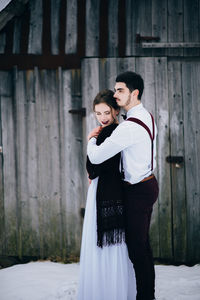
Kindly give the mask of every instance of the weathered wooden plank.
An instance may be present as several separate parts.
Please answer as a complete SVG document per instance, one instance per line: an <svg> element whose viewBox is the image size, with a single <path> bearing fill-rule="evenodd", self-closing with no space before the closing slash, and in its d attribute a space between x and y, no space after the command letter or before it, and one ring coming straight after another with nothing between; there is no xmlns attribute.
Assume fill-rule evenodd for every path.
<svg viewBox="0 0 200 300"><path fill-rule="evenodd" d="M118 64L118 59L114 57L115 58L108 58L106 61L105 68L106 74L106 88L109 89L114 90L115 82L116 77L118 72L117 70Z"/></svg>
<svg viewBox="0 0 200 300"><path fill-rule="evenodd" d="M98 56L99 54L99 14L100 0L92 1L94 0L86 0L86 56Z"/></svg>
<svg viewBox="0 0 200 300"><path fill-rule="evenodd" d="M85 167L86 163L86 154L87 140L87 136L92 129L95 128L98 124L94 115L93 108L93 101L96 95L99 91L100 89L99 84L100 80L99 73L99 59L95 58L93 59L84 59L82 62L81 72L82 84L82 99L83 103L82 104L86 109L86 116L83 120L83 164ZM85 195L86 195L87 191L88 181L87 176L88 178L85 168L83 173L84 177ZM106 87L101 86L101 89Z"/></svg>
<svg viewBox="0 0 200 300"><path fill-rule="evenodd" d="M185 262L186 260L186 214L187 214L186 207L185 180L185 172L184 163L182 164L170 164L171 172L171 177L172 205L173 239L173 252L175 261ZM183 118L183 104L182 85L184 85L184 81L182 84L181 71L181 63L176 61L174 63L173 61L168 63L168 73L169 93L168 91L169 99L169 106L170 128L170 144L171 156L180 156L184 157L184 139L183 134L184 130L183 125L184 125Z"/></svg>
<svg viewBox="0 0 200 300"><path fill-rule="evenodd" d="M59 144L58 133L59 135L58 121L57 92L58 94L56 75L55 71L41 71L39 75L39 87L38 100L36 103L37 117L38 121L37 125L38 165L38 176L39 180L38 185L38 197L40 216L39 223L40 221L40 233L42 237L41 244L41 251L45 251L45 256L57 255L61 255L60 242L61 242L60 213L60 192L59 173L60 169L59 160Z"/></svg>
<svg viewBox="0 0 200 300"><path fill-rule="evenodd" d="M118 64L117 70L118 74L117 72L116 76L121 73L124 72L128 71L132 71L135 72L136 68L135 61L135 57L126 57L122 58L118 58L117 60Z"/></svg>
<svg viewBox="0 0 200 300"><path fill-rule="evenodd" d="M30 223L31 219L29 213L27 182L28 177L27 168L27 146L26 139L27 135L26 128L26 111L27 101L25 93L25 80L23 72L18 72L17 68L14 71L14 90L15 112L16 116L15 119L15 123L16 157L16 168L17 192L17 202L18 236L18 254L20 257L23 255L23 251L27 246L27 242L29 243L30 233ZM28 246L30 248L31 248L29 244Z"/></svg>
<svg viewBox="0 0 200 300"><path fill-rule="evenodd" d="M24 198L26 202L24 204L22 214L22 223L23 251L23 255L28 255L39 256L40 241L39 228L38 203L38 189L37 180L38 170L37 153L38 149L37 140L37 124L36 107L37 95L38 91L36 90L37 86L36 83L35 74L33 70L24 73L25 103L24 120L25 118L25 134L24 141L26 145L25 151L25 164L24 168L26 171L26 187L27 193Z"/></svg>
<svg viewBox="0 0 200 300"><path fill-rule="evenodd" d="M0 35L0 53L4 53L5 52L6 40L6 33L5 32L1 32Z"/></svg>
<svg viewBox="0 0 200 300"><path fill-rule="evenodd" d="M143 95L141 100L144 106L147 110L153 114L156 124L158 123L157 120L158 120L157 115L157 108L156 110L159 101L160 100L156 98L155 77L155 59L153 58L147 57L149 58L136 58L136 72L140 74L142 77L144 81L144 90ZM154 206L153 213L152 212L151 226L150 235L153 252L154 257L159 257L159 212L158 201L157 201ZM158 166L154 172L157 178L157 176ZM160 132L159 130L157 139L158 139ZM158 158L158 154L157 152L157 156Z"/></svg>
<svg viewBox="0 0 200 300"><path fill-rule="evenodd" d="M4 200L4 194L3 165L3 146L2 127L2 121L3 123L2 116L2 102L8 101L7 100L6 95L6 93L8 98L10 93L9 89L7 90L6 91L6 86L8 89L8 82L6 85L5 78L9 81L8 74L9 73L1 72L0 73L0 144L1 148L0 159L0 253L1 255L5 254L6 239L5 232L5 219Z"/></svg>
<svg viewBox="0 0 200 300"><path fill-rule="evenodd" d="M97 126L97 122L93 112L93 101L96 95L99 91L99 59L95 58L93 59L84 59L82 65L82 75L81 73L82 81L82 91L83 103L83 107L86 107L86 120L85 137L93 128Z"/></svg>
<svg viewBox="0 0 200 300"><path fill-rule="evenodd" d="M61 0L56 0L58 1L51 0L51 48L52 54L59 54L59 38L60 20L60 14L61 4Z"/></svg>
<svg viewBox="0 0 200 300"><path fill-rule="evenodd" d="M144 43L144 42L141 44L142 48L177 48L181 49L188 48L200 48L200 43L184 43L180 42L174 43L175 42L171 43L172 42L168 43L169 42L165 43L159 43L161 42L152 43Z"/></svg>
<svg viewBox="0 0 200 300"><path fill-rule="evenodd" d="M130 70L134 71L135 67L135 58L120 58L115 57L111 58L101 59L99 65L99 80L100 90L105 88L113 90L116 82L115 80L116 80L117 75L123 72Z"/></svg>
<svg viewBox="0 0 200 300"><path fill-rule="evenodd" d="M66 32L65 49L65 53L68 54L76 53L77 49L77 11L78 9L77 4L77 0L67 0L67 5L66 20L67 18L66 27Z"/></svg>
<svg viewBox="0 0 200 300"><path fill-rule="evenodd" d="M171 226L172 222L171 217L171 191L170 172L170 168L166 161L166 157L170 154L169 139L169 117L168 110L169 112L168 97L168 89L167 66L167 62L166 58L155 58L155 82L156 104L157 115L158 139L157 147L158 159L157 161L158 165L157 169L158 171L158 180L160 188L159 195L158 203L159 211L159 238L160 258L168 259L172 259L172 245Z"/></svg>
<svg viewBox="0 0 200 300"><path fill-rule="evenodd" d="M147 58L136 58L136 72L140 74L142 77L144 81L144 89L142 98L142 102L147 109L153 114L155 115L155 73L154 58L149 57Z"/></svg>
<svg viewBox="0 0 200 300"><path fill-rule="evenodd" d="M3 169L4 179L3 177L4 197L4 211L5 225L4 240L5 244L3 250L3 255L14 255L14 256L18 254L18 247L17 243L18 235L18 225L17 202L17 192L16 169L16 157L15 153L16 148L15 141L16 137L15 132L15 108L13 105L13 101L11 92L12 90L12 73L4 72L0 72L1 80L0 89L1 101L2 134L3 154L4 162Z"/></svg>
<svg viewBox="0 0 200 300"><path fill-rule="evenodd" d="M155 0L153 1L152 2L152 36L154 37L158 37L161 39L158 41L163 42L167 42L167 0L158 1L160 0ZM157 49L152 51L152 55L155 56L165 56L166 54L166 50L164 49Z"/></svg>
<svg viewBox="0 0 200 300"><path fill-rule="evenodd" d="M136 12L132 7L133 0L126 0L126 54L127 56L134 55L132 51L132 48L137 46L136 44L135 46L136 30Z"/></svg>
<svg viewBox="0 0 200 300"><path fill-rule="evenodd" d="M117 56L118 54L118 5L119 1L113 0L109 1L108 2L108 47L107 56Z"/></svg>
<svg viewBox="0 0 200 300"><path fill-rule="evenodd" d="M183 34L184 36L183 27L183 14L186 13L187 15L187 11L184 12L183 9L183 0L173 1L174 0L169 0L168 3L168 42L183 42ZM182 56L183 54L183 49L169 49L168 51L168 55L173 56Z"/></svg>
<svg viewBox="0 0 200 300"><path fill-rule="evenodd" d="M41 54L42 52L42 25L43 23L42 18L43 14L42 5L42 1L38 0L31 0L30 2L29 0L30 12L30 21L29 38L28 53L35 54Z"/></svg>
<svg viewBox="0 0 200 300"><path fill-rule="evenodd" d="M200 24L200 17L199 19L200 13L200 4L198 0L189 1L187 0L183 0L184 18L184 42L199 42L200 40L199 32ZM200 54L200 49L185 49L184 52L184 56L199 56Z"/></svg>
<svg viewBox="0 0 200 300"><path fill-rule="evenodd" d="M148 0L140 1L136 0L132 1L128 0L127 3L127 38L126 55L130 55L151 56L152 54L152 50L150 49L142 49L139 44L136 43L136 34L140 34L142 36L152 36L152 1Z"/></svg>
<svg viewBox="0 0 200 300"><path fill-rule="evenodd" d="M83 163L82 144L82 117L78 115L74 115L68 112L71 109L78 109L81 105L79 94L80 94L80 71L71 70L73 71L63 71L62 77L63 89L63 103L62 101L63 109L62 119L63 125L63 129L62 144L64 148L63 158L64 160L62 170L65 175L65 179L62 183L63 188L66 187L65 194L65 198L62 199L65 210L66 222L66 257L70 254L77 256L79 255L82 223L80 212L81 207L85 203L83 174L85 167Z"/></svg>
<svg viewBox="0 0 200 300"><path fill-rule="evenodd" d="M200 250L200 235L199 231L200 225L200 221L199 217L200 213L200 184L199 186L200 166L199 152L200 150L200 134L199 130L200 126L200 106L199 101L196 100L199 98L199 87L200 81L198 75L200 71L200 63L186 62L182 64L182 72L184 111L184 142L185 152L186 184L187 212L187 261L199 261L200 257L199 248Z"/></svg>
<svg viewBox="0 0 200 300"><path fill-rule="evenodd" d="M14 27L13 42L13 53L17 54L20 53L20 44L21 28L21 24L22 26L21 20L22 19L19 18L15 19L14 23Z"/></svg>
<svg viewBox="0 0 200 300"><path fill-rule="evenodd" d="M66 122L67 108L65 102L66 97L64 97L65 91L70 94L71 91L69 86L68 86L65 81L65 85L64 85L62 69L60 67L57 72L58 74L58 113L59 135L60 144L59 151L59 157L60 169L59 176L61 196L60 201L60 207L61 229L61 244L62 252L61 254L64 259L67 255L68 250L67 247L67 225L66 212L67 206L66 208L67 190L66 184L67 172L67 165L68 163L66 159L66 153L67 149L66 144L67 139L66 141L67 136L65 136L66 132Z"/></svg>

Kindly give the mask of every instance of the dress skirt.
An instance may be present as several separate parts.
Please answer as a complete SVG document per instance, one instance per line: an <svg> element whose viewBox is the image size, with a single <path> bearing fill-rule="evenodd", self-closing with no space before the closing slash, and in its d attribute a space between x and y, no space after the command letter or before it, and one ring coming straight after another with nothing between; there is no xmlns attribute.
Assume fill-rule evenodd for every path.
<svg viewBox="0 0 200 300"><path fill-rule="evenodd" d="M119 244L108 246L101 248L97 246L97 233L96 210L96 195L98 178L95 178L91 183L88 190L87 200L83 228L81 249L80 262L80 270L78 292L78 300L136 300L136 287L134 270L131 262L128 257L127 247L125 242Z"/></svg>

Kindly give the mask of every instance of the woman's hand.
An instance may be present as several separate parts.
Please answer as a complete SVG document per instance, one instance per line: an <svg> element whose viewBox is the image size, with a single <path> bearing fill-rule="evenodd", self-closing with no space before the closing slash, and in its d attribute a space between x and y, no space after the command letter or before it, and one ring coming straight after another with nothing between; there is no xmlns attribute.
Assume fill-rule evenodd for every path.
<svg viewBox="0 0 200 300"><path fill-rule="evenodd" d="M89 133L88 138L88 142L92 137L96 137L97 138L102 129L102 126L99 126L95 128Z"/></svg>

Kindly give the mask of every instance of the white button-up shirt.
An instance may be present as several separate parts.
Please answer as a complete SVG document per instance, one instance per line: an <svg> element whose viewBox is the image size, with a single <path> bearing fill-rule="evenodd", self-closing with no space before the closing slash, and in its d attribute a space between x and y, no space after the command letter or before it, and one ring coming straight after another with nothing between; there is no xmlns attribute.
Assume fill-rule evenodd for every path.
<svg viewBox="0 0 200 300"><path fill-rule="evenodd" d="M91 138L88 143L87 152L90 160L93 164L97 164L101 163L106 160L118 153L122 151L122 156L124 173L125 177L124 180L134 184L139 182L152 173L151 168L151 140L149 135L147 131L140 125L134 122L130 121L123 121L103 143L98 146L96 144L96 138ZM152 133L152 121L151 117L149 113L143 106L143 104L139 104L130 109L127 113L127 118L133 117L139 119L148 126ZM154 159L153 164L155 170L156 164L156 141L157 129L155 124L154 152L153 155Z"/></svg>

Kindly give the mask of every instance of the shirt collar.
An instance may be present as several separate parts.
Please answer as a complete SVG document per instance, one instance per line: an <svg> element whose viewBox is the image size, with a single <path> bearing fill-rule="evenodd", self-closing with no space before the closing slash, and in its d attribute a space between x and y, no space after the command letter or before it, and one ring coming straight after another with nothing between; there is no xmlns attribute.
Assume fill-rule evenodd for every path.
<svg viewBox="0 0 200 300"><path fill-rule="evenodd" d="M127 114L127 118L133 115L134 115L134 113L138 111L142 108L143 108L143 104L141 103L137 105L128 110Z"/></svg>

